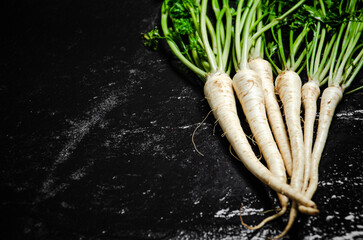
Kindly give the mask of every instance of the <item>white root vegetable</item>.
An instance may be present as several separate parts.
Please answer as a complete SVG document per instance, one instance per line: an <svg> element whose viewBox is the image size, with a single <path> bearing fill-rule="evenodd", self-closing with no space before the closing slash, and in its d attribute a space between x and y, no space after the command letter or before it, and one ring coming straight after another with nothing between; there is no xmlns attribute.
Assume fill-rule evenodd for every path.
<svg viewBox="0 0 363 240"><path fill-rule="evenodd" d="M303 192L303 181L305 169L304 165L305 159L304 144L300 118L301 100L301 80L298 74L293 71L287 70L280 73L276 79L275 85L283 105L284 112L289 135L292 154L292 174L290 184L294 189L300 192ZM296 202L293 201L289 216L289 220L283 232L275 238L280 238L287 234L293 225L298 213L298 206ZM320 212L316 209L307 208L304 213L315 215Z"/></svg>
<svg viewBox="0 0 363 240"><path fill-rule="evenodd" d="M330 59L323 71L321 66L325 66L317 61L315 69L318 69L317 73L321 73L320 79L324 82L323 77L327 70L329 74L325 81L328 81L328 86L323 92L320 105L319 120L317 132L315 141L311 157L311 171L309 183L305 195L311 199L316 190L318 185L318 174L319 164L328 135L329 130L334 114L336 107L341 100L345 91L351 84L359 72L363 65L363 45L361 39L361 35L363 31L363 23L357 20L363 17L362 13L346 20L344 20L332 36L337 39L332 39L327 46L327 54L324 53L324 59L328 58ZM344 14L350 14L353 16L359 8L359 4L348 2ZM307 213L310 211L302 206L299 206L299 212ZM362 87L349 91L353 92L363 88ZM324 40L324 35L320 39ZM329 54L330 48L332 49Z"/></svg>
<svg viewBox="0 0 363 240"><path fill-rule="evenodd" d="M247 69L242 70L238 70L233 79L233 87L242 106L244 114L246 117L255 140L267 164L268 168L274 176L275 176L282 182L286 183L287 181L286 172L283 160L278 149L267 120L264 96L261 84L261 80L255 71ZM288 198L284 195L277 193L281 206L281 210L271 218L265 219L255 227L246 226L252 229L256 229L262 227L266 222L274 219L280 216L286 212L288 204Z"/></svg>
<svg viewBox="0 0 363 240"><path fill-rule="evenodd" d="M292 154L292 164L293 168L292 169L291 186L298 191L302 190L303 179L304 173L304 161L305 157L304 148L303 135L302 131L300 118L301 100L301 80L299 76L296 72L292 71L285 71L280 73L276 79L276 89L279 95L282 102L288 131L289 135Z"/></svg>
<svg viewBox="0 0 363 240"><path fill-rule="evenodd" d="M310 177L311 171L311 155L312 151L313 139L314 126L317 110L317 100L320 94L320 90L319 83L315 81L311 80L303 85L301 94L302 96L302 102L304 110L304 140L305 162L305 168L303 183L303 190L307 189Z"/></svg>
<svg viewBox="0 0 363 240"><path fill-rule="evenodd" d="M216 1L211 2L214 14L212 22L208 15L208 0L190 2L181 0L171 1L164 0L161 11L161 25L164 36L160 36L156 28L144 37L149 40L148 45L153 47L155 38L166 39L170 49L181 62L195 73L204 82L204 94L225 136L233 148L239 159L252 174L256 176L259 180L277 192L282 208L280 212L262 221L256 228L286 212L289 198L293 201L295 205L300 204L310 212L318 211L315 203L301 192L300 178L294 176L296 163L293 156L290 162L282 157L268 124L264 99L264 95L259 77L248 66L248 60L251 46L257 51L251 57L263 57L264 49L261 36L263 32L275 26L293 11L303 4L304 0L301 0L289 10L279 17L274 19L263 28L263 2L259 0L238 1L234 29L233 25L233 12L229 5L228 1L223 1L223 6ZM266 167L256 156L241 126L237 112L232 79L228 76L232 67L232 61L236 69L240 69L243 76L241 82L235 81L237 85L241 84L240 90L244 94L237 94L246 104L242 103L253 133L268 166ZM294 186L287 184L285 164L288 168L288 172L294 177ZM234 44L235 48L234 55L230 57L231 40L234 35ZM242 85L252 83L251 90ZM257 31L253 30L255 23L259 25ZM279 107L277 111L281 114Z"/></svg>
<svg viewBox="0 0 363 240"><path fill-rule="evenodd" d="M234 49L235 57L233 60L236 72L233 82L234 88L238 97L254 137L261 152L272 174L287 184L286 170L285 165L288 167L288 174L291 174L291 154L288 145L289 145L285 130L285 140L283 137L279 139L280 144L287 158L283 158L275 141L267 119L265 98L260 77L249 65L249 59L261 59L261 61L254 61L251 65L255 63L261 66L255 66L255 69L262 71L262 75L266 75L270 80L270 88L266 89L272 89L272 98L275 97L274 92L271 67L262 60L264 53L265 44L264 37L260 35L268 29L272 28L304 2L300 0L295 6L291 8L282 15L264 26L261 20L263 17L263 10L264 2L257 0L250 0L246 2L245 9L243 11L243 1L238 2L235 31L235 40ZM264 219L261 223L254 227L250 227L243 223L241 218L242 224L250 228L255 229L262 227L265 223L274 219L280 216L286 212L288 203L288 199L283 196L277 190L277 194L281 205L281 210L274 215ZM273 100L276 104L274 109L270 109L272 114L271 119L277 118L273 115L276 108L280 116L280 121L282 118L276 99ZM282 146L284 139L287 145ZM280 128L276 124L271 127ZM280 126L285 126L283 122ZM253 28L257 26L257 30ZM266 72L267 67L270 67ZM290 153L290 160L288 156Z"/></svg>
<svg viewBox="0 0 363 240"><path fill-rule="evenodd" d="M213 113L224 133L240 160L250 172L254 175L261 181L277 192L285 195L289 198L309 208L316 208L316 204L311 200L306 198L301 192L297 191L274 175L257 159L252 149L240 124L239 118L237 114L235 99L232 86L232 81L227 74L215 73L208 76L204 88L204 94L213 112Z"/></svg>
<svg viewBox="0 0 363 240"><path fill-rule="evenodd" d="M290 146L289 139L287 134L285 125L276 96L274 83L271 66L269 62L261 58L257 58L249 61L249 65L250 69L254 70L259 76L261 80L261 85L264 93L266 110L269 122L276 142L278 146L285 165L286 170L289 176L291 176L292 168L292 159Z"/></svg>
<svg viewBox="0 0 363 240"><path fill-rule="evenodd" d="M328 135L329 130L334 113L336 108L338 104L342 98L343 94L342 88L339 86L330 86L324 90L322 95L319 116L319 120L317 133L311 158L312 161L311 168L310 182L305 194L308 198L312 198L317 188L318 182L318 168L321 157ZM299 206L299 211L305 213L311 212L303 206Z"/></svg>

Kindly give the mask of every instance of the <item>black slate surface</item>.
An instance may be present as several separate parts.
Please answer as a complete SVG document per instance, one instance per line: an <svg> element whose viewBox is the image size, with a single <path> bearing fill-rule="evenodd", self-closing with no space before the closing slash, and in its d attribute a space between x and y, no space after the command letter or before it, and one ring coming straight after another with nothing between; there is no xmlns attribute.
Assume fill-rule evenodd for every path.
<svg viewBox="0 0 363 240"><path fill-rule="evenodd" d="M278 205L274 193L256 180L229 152L229 146L210 115L199 129L194 139L199 149L205 156L200 156L193 147L191 134L209 112L209 107L202 94L202 89L193 76L185 72L166 50L154 52L144 48L139 34L149 30L158 23L161 1L43 1L12 1L1 9L2 30L0 62L1 70L0 100L1 146L1 239L263 239L278 234L286 224L287 216L275 221L258 231L245 230L239 223L239 207L243 204L243 217L252 224L263 218L262 210L271 209ZM363 121L362 91L345 97L337 109L320 166L321 180L314 199L322 213L316 217L301 216L286 239L363 239L363 190L362 139ZM356 85L362 84L362 74L359 74Z"/></svg>

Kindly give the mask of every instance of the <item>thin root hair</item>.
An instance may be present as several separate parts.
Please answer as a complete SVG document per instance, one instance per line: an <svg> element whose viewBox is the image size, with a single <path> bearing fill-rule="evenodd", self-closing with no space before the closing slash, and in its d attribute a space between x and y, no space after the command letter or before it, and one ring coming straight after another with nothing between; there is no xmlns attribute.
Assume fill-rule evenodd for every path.
<svg viewBox="0 0 363 240"><path fill-rule="evenodd" d="M254 136L252 135L253 136L247 135L245 136L249 139L250 139L254 146L256 146L256 141L254 140Z"/></svg>
<svg viewBox="0 0 363 240"><path fill-rule="evenodd" d="M206 120L212 111L213 113L213 110L210 110L206 116L202 121L202 122L198 124L198 125L194 130L192 134L192 141L194 148L198 154L199 153L202 157L203 156L205 155L199 151L195 143L194 138L195 135L197 130L199 129Z"/></svg>
<svg viewBox="0 0 363 240"><path fill-rule="evenodd" d="M275 211L277 213L273 215L268 217L267 217L260 222L260 223L255 226L248 225L248 224L243 221L242 212L243 204L241 204L241 206L239 210L241 224L251 230L256 230L262 228L266 223L275 219L279 217L285 213L286 209L279 208L267 210L261 212L257 212L263 214Z"/></svg>
<svg viewBox="0 0 363 240"><path fill-rule="evenodd" d="M217 124L218 126L218 120L216 120L213 127L213 133L212 131L213 135L215 135Z"/></svg>
<svg viewBox="0 0 363 240"><path fill-rule="evenodd" d="M233 152L232 146L230 143L229 147L229 151L232 156L239 161L241 160L237 157L239 156L236 156Z"/></svg>

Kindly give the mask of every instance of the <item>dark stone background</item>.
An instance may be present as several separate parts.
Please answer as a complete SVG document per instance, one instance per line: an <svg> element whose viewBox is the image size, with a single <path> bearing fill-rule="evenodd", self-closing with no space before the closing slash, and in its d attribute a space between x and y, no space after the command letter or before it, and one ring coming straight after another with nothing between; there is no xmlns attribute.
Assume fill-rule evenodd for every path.
<svg viewBox="0 0 363 240"><path fill-rule="evenodd" d="M260 239L278 234L286 225L287 215L258 231L246 230L239 222L239 207L244 204L243 213L245 220L252 224L262 219L264 215L257 212L278 206L275 194L254 178L229 152L229 145L221 135L219 127L214 128L214 119L210 116L197 132L195 138L198 149L206 155L201 157L194 149L191 137L192 132L209 112L209 107L202 94L202 89L196 78L187 74L165 49L156 52L146 49L143 45L140 33L146 32L158 23L161 1L105 1L36 0L32 1L11 1L1 7L0 69L1 73L0 97L1 179L1 239ZM363 189L362 140L363 120L362 91L344 98L337 110L320 167L321 179L317 193L314 198L322 213L316 217L300 216L288 239L363 239ZM357 86L362 84L362 74L358 74Z"/></svg>

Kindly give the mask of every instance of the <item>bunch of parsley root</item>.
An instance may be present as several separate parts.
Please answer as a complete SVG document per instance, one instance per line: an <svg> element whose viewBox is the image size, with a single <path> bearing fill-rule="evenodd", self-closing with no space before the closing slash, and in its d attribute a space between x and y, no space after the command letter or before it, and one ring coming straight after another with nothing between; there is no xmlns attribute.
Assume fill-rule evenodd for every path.
<svg viewBox="0 0 363 240"><path fill-rule="evenodd" d="M279 235L271 238L280 238L286 235L291 228L299 213L316 216L319 212L318 207L312 199L318 185L318 173L319 165L335 110L344 95L360 90L363 86L349 89L363 65L363 42L361 34L363 30L363 19L362 4L361 0L274 0L241 0L237 1L219 0L164 0L161 9L160 24L144 35L145 45L156 50L160 40L165 42L174 56L197 76L197 81L201 81L205 97L215 118L232 148L236 157L257 178L276 192L280 207L274 214L267 217L255 226L248 225L240 218L243 225L251 229L259 229L269 222L287 213L289 217L285 228ZM236 111L241 107L264 161L257 157L240 123L241 119ZM314 126L319 111L318 124Z"/></svg>

